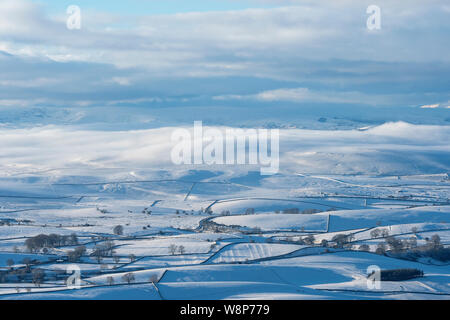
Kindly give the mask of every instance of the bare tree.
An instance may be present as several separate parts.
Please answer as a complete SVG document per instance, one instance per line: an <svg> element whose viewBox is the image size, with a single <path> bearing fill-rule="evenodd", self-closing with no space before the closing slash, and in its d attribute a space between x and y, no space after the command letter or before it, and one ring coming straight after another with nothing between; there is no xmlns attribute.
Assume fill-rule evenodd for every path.
<svg viewBox="0 0 450 320"><path fill-rule="evenodd" d="M430 247L435 250L440 248L442 246L441 243L441 239L439 235L438 234L434 234L431 238L431 239L432 240L428 241L429 248Z"/></svg>
<svg viewBox="0 0 450 320"><path fill-rule="evenodd" d="M305 243L309 245L315 244L314 243L315 239L313 235L308 235L307 237L303 238L304 243Z"/></svg>
<svg viewBox="0 0 450 320"><path fill-rule="evenodd" d="M408 246L411 248L416 248L417 246L417 238L413 236L409 238L408 242Z"/></svg>
<svg viewBox="0 0 450 320"><path fill-rule="evenodd" d="M385 238L389 236L389 232L388 229L384 229L381 231L381 235L384 239Z"/></svg>
<svg viewBox="0 0 450 320"><path fill-rule="evenodd" d="M130 283L135 281L135 277L133 273L127 273L122 276L122 280L128 283L129 285Z"/></svg>
<svg viewBox="0 0 450 320"><path fill-rule="evenodd" d="M107 279L108 286L109 284L110 286L114 284L114 278L112 276L108 276Z"/></svg>
<svg viewBox="0 0 450 320"><path fill-rule="evenodd" d="M157 275L155 274L154 274L149 278L149 282L154 283L158 282L158 280L159 280Z"/></svg>
<svg viewBox="0 0 450 320"><path fill-rule="evenodd" d="M255 214L255 209L253 208L247 208L245 211L245 215L251 215Z"/></svg>
<svg viewBox="0 0 450 320"><path fill-rule="evenodd" d="M34 269L32 272L32 280L36 287L40 287L44 279L45 274L43 270L41 269Z"/></svg>
<svg viewBox="0 0 450 320"><path fill-rule="evenodd" d="M386 242L389 246L394 252L400 252L403 248L404 243L400 240L392 236L390 236L386 238Z"/></svg>
<svg viewBox="0 0 450 320"><path fill-rule="evenodd" d="M14 264L14 260L10 259L9 258L6 262L9 268L12 269L12 267Z"/></svg>
<svg viewBox="0 0 450 320"><path fill-rule="evenodd" d="M377 246L376 253L382 255L384 255L386 252L386 247L385 243L379 243Z"/></svg>
<svg viewBox="0 0 450 320"><path fill-rule="evenodd" d="M365 244L363 244L359 246L359 250L362 251L368 251L366 252L370 251L370 249L369 245Z"/></svg>
<svg viewBox="0 0 450 320"><path fill-rule="evenodd" d="M378 238L380 236L381 232L379 229L375 229L371 231L370 234L371 238Z"/></svg>
<svg viewBox="0 0 450 320"><path fill-rule="evenodd" d="M171 255L175 255L175 254L177 250L177 246L173 244L172 243L169 247L169 251Z"/></svg>
<svg viewBox="0 0 450 320"><path fill-rule="evenodd" d="M68 257L68 260L71 262L75 262L79 261L82 256L86 253L86 247L82 245L76 248L72 251L70 251L67 253Z"/></svg>
<svg viewBox="0 0 450 320"><path fill-rule="evenodd" d="M26 268L28 271L28 273L30 269L30 265L32 264L32 262L30 258L24 258L22 261L22 262L26 267Z"/></svg>
<svg viewBox="0 0 450 320"><path fill-rule="evenodd" d="M79 242L78 239L77 235L74 233L73 232L70 236L70 241L71 245L78 245Z"/></svg>
<svg viewBox="0 0 450 320"><path fill-rule="evenodd" d="M123 229L124 229L122 225L118 225L114 227L113 232L116 235L123 235Z"/></svg>
<svg viewBox="0 0 450 320"><path fill-rule="evenodd" d="M102 261L103 255L102 251L98 248L95 248L92 253L91 255L94 256L97 261L97 263L100 263Z"/></svg>
<svg viewBox="0 0 450 320"><path fill-rule="evenodd" d="M178 248L179 253L182 255L185 253L185 247L182 245L181 244Z"/></svg>

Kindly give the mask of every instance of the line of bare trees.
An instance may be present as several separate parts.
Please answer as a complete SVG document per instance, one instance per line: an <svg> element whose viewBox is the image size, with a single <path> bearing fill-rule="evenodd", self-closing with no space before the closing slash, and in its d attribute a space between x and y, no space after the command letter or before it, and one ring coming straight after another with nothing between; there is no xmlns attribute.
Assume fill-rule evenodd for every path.
<svg viewBox="0 0 450 320"><path fill-rule="evenodd" d="M76 245L79 243L77 235L74 233L70 235L64 235L52 234L48 235L42 234L26 239L25 245L29 252L38 252L45 249L59 247L69 245Z"/></svg>

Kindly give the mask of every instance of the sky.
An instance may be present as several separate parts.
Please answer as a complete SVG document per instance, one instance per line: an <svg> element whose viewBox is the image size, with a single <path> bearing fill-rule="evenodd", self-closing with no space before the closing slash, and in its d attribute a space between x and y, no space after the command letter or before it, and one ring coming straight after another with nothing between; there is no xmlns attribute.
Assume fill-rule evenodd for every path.
<svg viewBox="0 0 450 320"><path fill-rule="evenodd" d="M188 1L184 0L167 0L163 1L157 0L140 0L118 1L98 0L94 1L90 0L83 0L73 1L69 0L55 1L42 1L34 0L33 2L46 6L48 12L55 14L62 10L63 12L69 5L77 5L80 7L91 10L118 14L137 15L174 14L178 13L195 12L222 11L239 10L251 8L270 8L278 6L276 1L235 0L192 0Z"/></svg>
<svg viewBox="0 0 450 320"><path fill-rule="evenodd" d="M450 105L450 40L450 6L447 0L373 1L323 0L310 1L290 0L249 0L245 1L223 0L134 0L128 1L84 0L62 1L0 0L0 108L20 108L37 106L72 107L111 106L153 108L172 106L266 106L276 108L281 105L291 105L296 114L301 114L303 108L313 105L339 107L349 105L362 110L375 107L403 107L446 110ZM365 9L374 3L381 8L381 29L369 30L366 24L369 15ZM69 5L77 5L81 10L81 29L69 30L65 24L69 16L66 11Z"/></svg>

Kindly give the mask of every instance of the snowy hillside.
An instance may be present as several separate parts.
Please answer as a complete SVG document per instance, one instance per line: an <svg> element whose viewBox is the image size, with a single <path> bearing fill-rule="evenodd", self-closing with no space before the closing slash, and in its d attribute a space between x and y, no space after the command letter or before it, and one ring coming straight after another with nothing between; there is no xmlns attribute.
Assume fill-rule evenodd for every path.
<svg viewBox="0 0 450 320"><path fill-rule="evenodd" d="M2 161L0 227L0 299L356 299L446 299L450 297L448 256L439 256L429 250L439 235L439 250L449 250L450 220L448 165L445 157L431 162L428 149L448 155L448 147L443 141L448 134L448 128L389 124L365 132L353 131L323 132L287 130L284 134L290 147L283 155L280 173L272 176L261 176L250 167L240 166L217 170L213 167L193 170L164 163L166 129L144 131L106 132L69 131L62 128L4 129L0 140L8 147ZM422 159L423 167L411 159L407 164L395 158L381 157L370 165L359 157L351 159L357 166L352 174L340 175L329 159L339 156L333 152L328 159L323 158L324 171L306 173L300 153L305 145L314 148L314 141L333 143L336 152L348 153L363 137L372 150L372 157L393 147L414 150L415 159ZM414 268L424 272L423 278L401 281L382 281L380 290L367 287L367 267L378 265L381 270ZM31 241L42 235L58 234L56 243L30 248ZM80 290L66 287L66 281L76 266L80 271ZM161 141L163 148L141 149L140 140ZM146 162L161 163L165 170L153 170ZM415 169L415 175L404 175L409 162ZM400 240L402 249L398 249L392 239ZM133 141L131 148L121 148L122 143L128 144ZM59 138L45 139L56 132ZM395 170L399 175L388 175Z"/></svg>

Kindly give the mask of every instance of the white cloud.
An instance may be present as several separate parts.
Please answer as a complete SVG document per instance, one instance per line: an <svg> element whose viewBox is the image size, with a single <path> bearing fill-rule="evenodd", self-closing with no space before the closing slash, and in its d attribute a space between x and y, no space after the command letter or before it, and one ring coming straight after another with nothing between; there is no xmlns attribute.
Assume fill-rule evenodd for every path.
<svg viewBox="0 0 450 320"><path fill-rule="evenodd" d="M421 108L424 109L434 109L439 107L439 104L430 104L428 105L422 105Z"/></svg>
<svg viewBox="0 0 450 320"><path fill-rule="evenodd" d="M24 80L21 79L17 80L0 80L0 86L14 87L27 88L37 88L42 86L53 85L60 83L60 79L52 79L43 77L39 77L39 78L28 79Z"/></svg>
<svg viewBox="0 0 450 320"><path fill-rule="evenodd" d="M389 123L362 132L356 130L338 131L289 129L280 131L280 169L306 172L349 173L358 171L373 173L406 172L411 173L445 171L450 169L448 165L450 126L419 126L401 123ZM10 174L15 170L11 164L21 172L34 169L75 168L82 170L94 170L108 167L177 169L171 162L171 149L175 143L171 139L171 134L178 127L169 127L147 130L125 131L94 131L50 126L31 129L0 129L0 146L3 152L0 162L1 174ZM436 158L436 154L440 154L440 158Z"/></svg>
<svg viewBox="0 0 450 320"><path fill-rule="evenodd" d="M223 92L213 92L216 100L238 100L271 101L359 103L376 105L387 104L416 105L432 101L445 101L441 92L416 101L416 91L396 93L388 87L393 80L418 89L444 75L450 63L450 56L442 53L448 52L449 43L445 40L449 32L448 15L443 8L445 1L420 2L416 0L404 3L380 0L383 14L382 30L376 34L368 33L365 27L365 5L354 1L272 1L284 7L215 12L198 12L162 15L119 16L105 12L83 11L82 30L66 30L65 11L57 16L49 16L42 5L26 0L1 0L0 5L0 49L18 56L34 57L41 62L50 59L62 64L56 67L43 64L41 72L46 76L36 74L30 78L23 69L21 74L0 74L0 88L45 88L49 90L14 93L9 90L1 98L5 100L22 100L24 93L38 95L28 99L44 99L64 101L64 94L70 93L69 104L80 90L80 101L101 100L105 105L114 101L144 101L156 96L165 101L172 99L164 95L172 91L184 101L193 97L208 96L202 90L209 85L198 86L197 92L178 93L179 89L168 86L163 90L155 90L146 97L139 88L135 97L124 94L108 99L119 91L118 87L133 89L145 86L148 79L234 77L262 78L293 83L245 91L230 92L223 83ZM94 65L75 66L71 70L69 62L80 62L109 64L118 69L103 73L96 71ZM431 69L423 64L434 61ZM51 92L60 94L59 98L51 97ZM42 79L51 79L58 83L54 84ZM106 95L99 100L97 92ZM415 62L422 63L420 71ZM444 68L436 67L441 62ZM385 89L379 87L386 82ZM65 75L61 69L68 69ZM433 73L431 81L428 72Z"/></svg>
<svg viewBox="0 0 450 320"><path fill-rule="evenodd" d="M111 79L112 81L113 82L123 86L127 86L131 85L131 80L129 78L121 77L114 77Z"/></svg>
<svg viewBox="0 0 450 320"><path fill-rule="evenodd" d="M284 101L298 103L310 102L319 103L346 103L353 104L353 103L369 105L388 105L401 100L402 97L398 95L394 95L366 94L354 91L323 91L311 90L307 88L282 88L278 89L264 91L256 94L246 95L239 95L235 94L216 96L212 99L222 101L231 100L253 100L267 102L277 102Z"/></svg>
<svg viewBox="0 0 450 320"><path fill-rule="evenodd" d="M201 12L133 17L125 18L105 13L87 14L83 18L83 28L78 31L70 31L66 29L63 15L57 18L48 17L40 6L23 0L3 0L0 6L0 34L3 38L0 46L8 46L17 53L24 45L36 55L49 56L57 59L112 63L122 67L142 67L164 74L168 72L182 74L189 72L196 74L239 74L264 72L261 67L270 66L275 56L287 66L299 59L346 59L398 61L422 61L430 59L449 62L449 56L439 53L448 51L448 45L443 41L433 41L428 37L414 37L416 33L432 35L439 27L445 26L447 18L440 6L416 1L403 5L381 0L379 5L383 7L383 27L378 37L367 33L365 29L365 7L358 3L341 0L339 6L330 1L313 2L283 1L279 3L296 6L266 9L252 9L222 12ZM127 24L127 29L117 27L120 23ZM444 36L446 30L438 31ZM269 70L273 74L277 70Z"/></svg>
<svg viewBox="0 0 450 320"><path fill-rule="evenodd" d="M256 99L266 101L289 101L300 102L304 101L311 100L311 91L306 88L297 88L293 89L281 89L262 92L256 95Z"/></svg>

